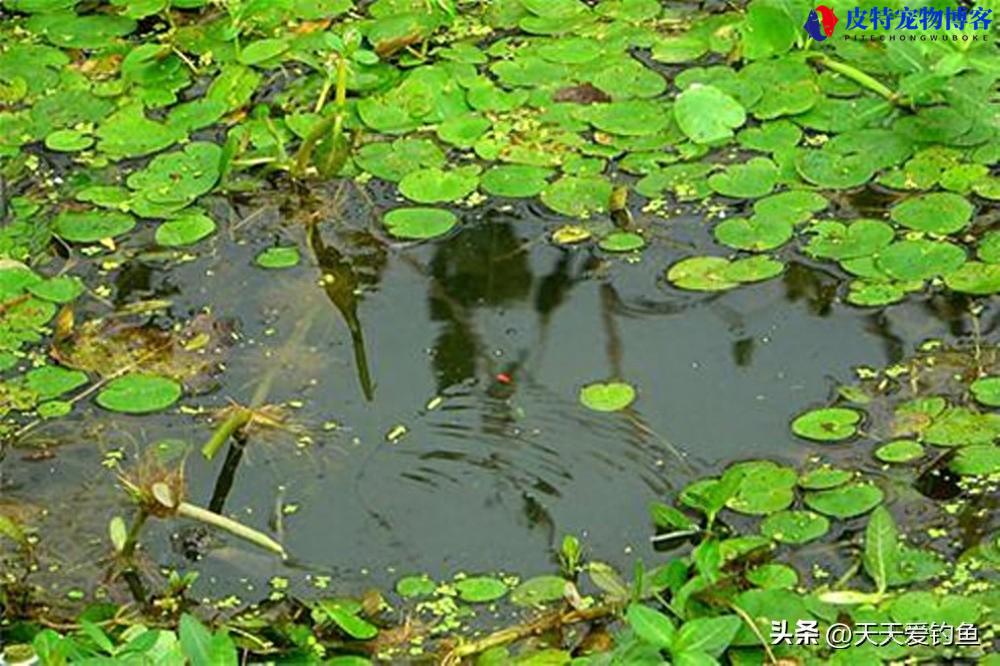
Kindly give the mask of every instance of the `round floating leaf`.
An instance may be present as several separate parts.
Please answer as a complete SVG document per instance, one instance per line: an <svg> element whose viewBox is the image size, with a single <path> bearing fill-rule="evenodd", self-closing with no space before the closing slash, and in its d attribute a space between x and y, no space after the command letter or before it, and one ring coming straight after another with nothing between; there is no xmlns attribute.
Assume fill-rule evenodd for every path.
<svg viewBox="0 0 1000 666"><path fill-rule="evenodd" d="M844 484L851 480L854 475L851 471L824 466L809 471L802 474L798 481L798 485L803 488L809 490L823 490L833 488Z"/></svg>
<svg viewBox="0 0 1000 666"><path fill-rule="evenodd" d="M990 376L981 378L972 383L970 388L973 395L978 402L984 405L995 407L1000 407L1000 377L994 376Z"/></svg>
<svg viewBox="0 0 1000 666"><path fill-rule="evenodd" d="M907 291L907 283L901 283L866 280L854 280L849 283L849 291L846 297L846 301L851 304L863 307L881 307L902 301L906 297ZM917 282L918 290L923 282Z"/></svg>
<svg viewBox="0 0 1000 666"><path fill-rule="evenodd" d="M783 263L769 257L761 255L733 261L724 270L724 278L740 283L749 283L767 280L776 277L781 274L784 269Z"/></svg>
<svg viewBox="0 0 1000 666"><path fill-rule="evenodd" d="M765 152L774 153L790 149L797 145L802 137L802 130L788 119L764 123L757 127L752 127L741 130L737 136L738 143L745 148Z"/></svg>
<svg viewBox="0 0 1000 666"><path fill-rule="evenodd" d="M988 231L980 240L977 249L978 258L985 263L994 264L1000 264L1000 231Z"/></svg>
<svg viewBox="0 0 1000 666"><path fill-rule="evenodd" d="M516 605L525 606L534 606L560 600L564 597L567 581L560 576L546 575L529 579L523 582L512 591L510 601Z"/></svg>
<svg viewBox="0 0 1000 666"><path fill-rule="evenodd" d="M592 236L591 232L586 228L578 225L564 225L556 229L552 234L552 241L559 245L573 245L590 239Z"/></svg>
<svg viewBox="0 0 1000 666"><path fill-rule="evenodd" d="M828 490L807 492L804 499L807 506L820 513L836 518L845 519L861 515L873 509L883 501L885 494L876 486L869 483L851 483Z"/></svg>
<svg viewBox="0 0 1000 666"><path fill-rule="evenodd" d="M642 136L656 134L668 126L670 122L669 107L657 102L642 100L628 100L609 104L591 105L587 116L591 124L598 129L607 133L628 136Z"/></svg>
<svg viewBox="0 0 1000 666"><path fill-rule="evenodd" d="M977 295L988 295L1000 292L1000 264L991 264L969 261L964 264L954 271L944 276L945 284L954 291L962 293Z"/></svg>
<svg viewBox="0 0 1000 666"><path fill-rule="evenodd" d="M807 253L813 256L837 261L871 255L888 246L892 241L895 233L890 225L880 221L861 219L846 225L839 222L825 220L812 225L807 231L813 235L805 249Z"/></svg>
<svg viewBox="0 0 1000 666"><path fill-rule="evenodd" d="M552 175L553 170L542 167L523 165L501 165L487 169L481 179L481 186L484 191L495 196L515 198L533 197L541 193L548 185L547 179Z"/></svg>
<svg viewBox="0 0 1000 666"><path fill-rule="evenodd" d="M568 216L579 217L585 217L598 212L607 212L613 188L610 182L599 176L564 176L558 180L548 185L541 195L541 199L545 205L554 211Z"/></svg>
<svg viewBox="0 0 1000 666"><path fill-rule="evenodd" d="M273 269L281 269L293 267L299 263L300 255L298 248L294 246L269 247L255 257L255 263L262 268Z"/></svg>
<svg viewBox="0 0 1000 666"><path fill-rule="evenodd" d="M794 235L794 229L791 223L785 220L778 220L770 218L754 216L750 218L734 218L723 221L714 229L714 236L720 243L735 249L759 252L776 248L786 243Z"/></svg>
<svg viewBox="0 0 1000 666"><path fill-rule="evenodd" d="M476 190L479 183L479 171L477 166L466 166L447 171L437 168L428 168L414 171L403 177L399 184L400 193L415 202L424 203L454 202L464 198Z"/></svg>
<svg viewBox="0 0 1000 666"><path fill-rule="evenodd" d="M373 175L388 181L397 182L410 173L422 168L439 167L445 165L445 154L434 142L424 139L398 139L392 142L382 142L366 144L359 149L354 159L358 166Z"/></svg>
<svg viewBox="0 0 1000 666"><path fill-rule="evenodd" d="M436 589L436 583L425 574L404 577L397 582L395 587L396 591L401 597L406 598L426 597L432 595Z"/></svg>
<svg viewBox="0 0 1000 666"><path fill-rule="evenodd" d="M678 96L674 106L674 115L682 132L695 143L713 143L731 138L734 129L743 125L747 119L743 106L729 95L710 85L695 84L685 90Z"/></svg>
<svg viewBox="0 0 1000 666"><path fill-rule="evenodd" d="M738 481L733 494L726 502L726 506L734 511L751 515L765 515L786 509L794 500L794 488L797 478L795 472L790 468L778 465L769 461L751 461L731 466L724 474L722 479L724 483L735 477Z"/></svg>
<svg viewBox="0 0 1000 666"><path fill-rule="evenodd" d="M707 52L709 47L708 42L703 36L690 32L683 34L663 37L655 41L652 48L652 56L655 61L671 64L677 64L689 62L698 59Z"/></svg>
<svg viewBox="0 0 1000 666"><path fill-rule="evenodd" d="M747 581L758 587L766 589L790 589L795 587L798 583L799 578L796 570L786 564L764 564L747 571L746 576Z"/></svg>
<svg viewBox="0 0 1000 666"><path fill-rule="evenodd" d="M869 156L851 153L841 153L825 150L800 150L795 159L795 166L799 174L806 180L821 187L835 189L844 189L858 187L868 182L873 176L876 169Z"/></svg>
<svg viewBox="0 0 1000 666"><path fill-rule="evenodd" d="M641 249L645 246L645 240L638 234L630 232L614 232L603 238L599 243L599 247L605 251L614 252L630 252Z"/></svg>
<svg viewBox="0 0 1000 666"><path fill-rule="evenodd" d="M933 241L925 239L897 241L878 253L877 266L892 278L905 281L924 280L954 271L962 265L966 258L965 251L957 245L943 241Z"/></svg>
<svg viewBox="0 0 1000 666"><path fill-rule="evenodd" d="M216 224L210 217L201 213L191 213L163 223L158 226L155 233L155 240L159 245L167 247L179 247L193 244L211 235L216 230Z"/></svg>
<svg viewBox="0 0 1000 666"><path fill-rule="evenodd" d="M25 387L36 393L39 401L50 400L84 385L89 381L87 375L81 371L71 370L56 366L43 366L30 370L25 374L23 379Z"/></svg>
<svg viewBox="0 0 1000 666"><path fill-rule="evenodd" d="M548 40L539 47L538 54L544 59L552 62L564 64L582 64L594 61L602 54L600 43L592 39L580 37L568 37L568 38Z"/></svg>
<svg viewBox="0 0 1000 666"><path fill-rule="evenodd" d="M443 141L462 148L467 148L475 144L476 140L490 128L492 124L490 120L477 113L466 113L448 118L437 127L436 134Z"/></svg>
<svg viewBox="0 0 1000 666"><path fill-rule="evenodd" d="M915 230L945 235L962 230L969 224L974 210L973 205L962 196L948 192L938 192L913 197L894 206L890 212L891 218L902 225Z"/></svg>
<svg viewBox="0 0 1000 666"><path fill-rule="evenodd" d="M135 219L129 215L118 211L98 210L79 212L67 211L59 214L55 219L54 224L55 233L64 240L72 242L85 243L94 243L103 239L116 237L131 231L136 225Z"/></svg>
<svg viewBox="0 0 1000 666"><path fill-rule="evenodd" d="M181 397L182 389L178 383L169 378L141 373L130 373L109 382L98 394L96 400L100 406L111 411L134 414L143 414L167 409Z"/></svg>
<svg viewBox="0 0 1000 666"><path fill-rule="evenodd" d="M829 203L825 197L818 193L804 190L794 190L774 194L754 201L753 209L758 217L786 221L794 225L807 221L812 218L813 214L823 210L828 207Z"/></svg>
<svg viewBox="0 0 1000 666"><path fill-rule="evenodd" d="M793 420L791 428L794 433L801 437L817 441L838 441L850 438L856 434L858 425L862 418L862 414L855 410L847 408L823 408L804 413Z"/></svg>
<svg viewBox="0 0 1000 666"><path fill-rule="evenodd" d="M30 285L27 290L33 295L48 301L61 304L71 302L84 292L85 288L82 281L78 277L68 276L61 276Z"/></svg>
<svg viewBox="0 0 1000 666"><path fill-rule="evenodd" d="M471 603L486 603L500 599L507 594L508 588L506 584L497 579L489 577L470 577L457 582L455 586L460 598L464 601Z"/></svg>
<svg viewBox="0 0 1000 666"><path fill-rule="evenodd" d="M738 286L739 282L726 276L726 272L730 265L728 260L721 257L700 256L684 259L671 266L667 273L667 279L676 286L682 289L697 291L719 291L731 289Z"/></svg>
<svg viewBox="0 0 1000 666"><path fill-rule="evenodd" d="M888 443L875 450L874 455L878 460L888 463L895 463L899 464L909 462L921 458L924 454L924 450L920 443L912 440L897 440Z"/></svg>
<svg viewBox="0 0 1000 666"><path fill-rule="evenodd" d="M455 214L446 210L431 208L397 208L386 213L383 222L391 234L399 238L414 240L422 240L440 236L450 231L456 225L458 220Z"/></svg>
<svg viewBox="0 0 1000 666"><path fill-rule="evenodd" d="M767 517L761 524L760 528L762 534L782 543L793 544L803 544L821 537L829 531L829 520L825 517L811 511L790 510L779 512Z"/></svg>
<svg viewBox="0 0 1000 666"><path fill-rule="evenodd" d="M974 445L961 448L948 465L951 470L961 475L989 476L1000 472L1000 447L993 445Z"/></svg>
<svg viewBox="0 0 1000 666"><path fill-rule="evenodd" d="M86 149L92 145L95 141L93 137L77 130L70 129L53 131L45 137L45 145L48 149L60 152L74 152Z"/></svg>
<svg viewBox="0 0 1000 666"><path fill-rule="evenodd" d="M953 407L947 409L933 420L929 428L924 431L923 439L927 443L939 446L953 447L977 444L990 444L1000 436L1000 415L992 413L980 413L970 408L960 407Z"/></svg>
<svg viewBox="0 0 1000 666"><path fill-rule="evenodd" d="M608 383L594 383L581 388L579 396L580 402L589 409L601 412L610 412L622 410L629 406L636 399L636 390L628 384L621 382L610 382Z"/></svg>
<svg viewBox="0 0 1000 666"><path fill-rule="evenodd" d="M821 97L814 70L799 59L787 58L763 60L751 63L740 71L740 77L746 81L752 81L766 91L752 108L753 116L763 120L802 113L813 107Z"/></svg>
<svg viewBox="0 0 1000 666"><path fill-rule="evenodd" d="M766 158L756 157L743 164L734 164L727 167L723 172L712 174L709 178L708 183L712 190L724 196L735 198L757 198L767 195L773 190L778 178L778 170L774 162Z"/></svg>

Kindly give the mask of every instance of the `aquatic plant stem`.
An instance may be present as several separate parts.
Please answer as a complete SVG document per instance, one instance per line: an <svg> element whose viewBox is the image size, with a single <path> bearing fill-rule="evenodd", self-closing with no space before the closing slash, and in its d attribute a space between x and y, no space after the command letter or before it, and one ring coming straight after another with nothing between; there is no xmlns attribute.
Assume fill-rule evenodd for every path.
<svg viewBox="0 0 1000 666"><path fill-rule="evenodd" d="M347 64L345 58L341 57L338 62L336 91L335 96L335 110L328 116L323 118L309 133L303 141L298 150L293 168L293 174L299 177L303 176L308 169L316 146L329 131L334 131L334 142L340 139L343 129L344 108L346 104Z"/></svg>
<svg viewBox="0 0 1000 666"><path fill-rule="evenodd" d="M122 546L121 555L126 561L131 562L136 547L138 543L139 536L150 514L144 508L140 507L136 516L131 525L125 541Z"/></svg>
<svg viewBox="0 0 1000 666"><path fill-rule="evenodd" d="M278 555L283 559L288 559L287 553L282 545L263 533L224 516L185 502L180 502L176 508L176 514L228 532L242 539L259 546Z"/></svg>
<svg viewBox="0 0 1000 666"><path fill-rule="evenodd" d="M212 460L224 444L231 436L249 423L253 416L253 412L248 408L238 407L216 428L211 437L202 447L202 454L206 460Z"/></svg>
<svg viewBox="0 0 1000 666"><path fill-rule="evenodd" d="M493 648L507 644L563 626L599 619L617 614L621 609L621 605L608 603L584 609L550 613L516 626L506 628L490 634L480 639L461 644L449 651L441 662L443 666L456 666L464 659Z"/></svg>
<svg viewBox="0 0 1000 666"><path fill-rule="evenodd" d="M881 96L890 102L897 105L904 105L905 101L899 94L886 86L870 75L850 65L833 59L823 54L814 54L807 57L818 62L825 67L846 77Z"/></svg>

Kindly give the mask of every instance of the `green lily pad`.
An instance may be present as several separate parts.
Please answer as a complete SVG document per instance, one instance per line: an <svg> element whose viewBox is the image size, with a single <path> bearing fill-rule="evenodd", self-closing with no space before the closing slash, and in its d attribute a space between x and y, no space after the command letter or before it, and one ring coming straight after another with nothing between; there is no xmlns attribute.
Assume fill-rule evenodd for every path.
<svg viewBox="0 0 1000 666"><path fill-rule="evenodd" d="M425 139L414 139L402 138L391 142L380 142L366 144L359 149L354 159L358 166L375 176L393 182L398 182L406 175L424 168L440 168L446 163L444 152L432 141Z"/></svg>
<svg viewBox="0 0 1000 666"><path fill-rule="evenodd" d="M487 603L498 600L508 593L508 586L498 579L489 577L471 577L456 582L455 587L461 599L469 603Z"/></svg>
<svg viewBox="0 0 1000 666"><path fill-rule="evenodd" d="M444 142L463 148L471 147L492 125L491 121L478 113L467 113L446 118L437 128L436 134Z"/></svg>
<svg viewBox="0 0 1000 666"><path fill-rule="evenodd" d="M862 418L862 413L848 408L823 408L807 412L795 418L792 423L792 431L797 435L804 438L824 442L845 440L855 435Z"/></svg>
<svg viewBox="0 0 1000 666"><path fill-rule="evenodd" d="M545 575L525 580L512 591L510 601L519 606L535 606L560 600L564 597L567 584L566 580L559 576Z"/></svg>
<svg viewBox="0 0 1000 666"><path fill-rule="evenodd" d="M94 144L95 139L90 135L80 131L71 129L57 130L48 134L45 138L45 144L46 148L59 152L76 152L87 148Z"/></svg>
<svg viewBox="0 0 1000 666"><path fill-rule="evenodd" d="M479 184L479 168L475 166L466 166L447 171L435 167L422 169L408 173L399 183L400 193L411 200L420 203L430 203L453 202L463 199L476 190Z"/></svg>
<svg viewBox="0 0 1000 666"><path fill-rule="evenodd" d="M798 151L795 160L795 166L799 174L807 181L821 187L833 189L847 189L861 186L868 182L874 175L876 168L868 155L849 153L839 153L829 150L804 149Z"/></svg>
<svg viewBox="0 0 1000 666"><path fill-rule="evenodd" d="M60 47L76 49L96 49L105 47L117 38L127 35L135 30L137 22L128 18L107 14L78 15L70 12L53 12L33 15L26 23L28 30L42 35L51 43Z"/></svg>
<svg viewBox="0 0 1000 666"><path fill-rule="evenodd" d="M997 474L1000 470L1000 447L993 445L974 445L961 448L950 462L948 467L953 471L964 476L988 476Z"/></svg>
<svg viewBox="0 0 1000 666"><path fill-rule="evenodd" d="M737 287L739 282L728 277L726 273L731 263L723 257L698 256L684 259L671 266L667 273L667 279L676 286L682 289L697 291L722 291Z"/></svg>
<svg viewBox="0 0 1000 666"><path fill-rule="evenodd" d="M904 283L870 280L852 280L849 284L849 291L846 297L846 301L851 304L863 307L880 307L903 301L909 291L908 283ZM917 290L922 286L922 282L917 282Z"/></svg>
<svg viewBox="0 0 1000 666"><path fill-rule="evenodd" d="M159 245L167 247L180 247L194 244L211 235L216 229L216 224L211 218L204 214L195 212L164 222L157 227L155 234L155 240Z"/></svg>
<svg viewBox="0 0 1000 666"><path fill-rule="evenodd" d="M766 92L751 109L754 116L761 120L774 119L782 116L799 114L809 110L819 101L821 95L814 71L801 60L790 58L756 61L743 68L740 73L742 79L755 82Z"/></svg>
<svg viewBox="0 0 1000 666"><path fill-rule="evenodd" d="M1000 407L1000 377L992 376L987 376L979 379L972 383L970 389L975 399L981 404L993 407Z"/></svg>
<svg viewBox="0 0 1000 666"><path fill-rule="evenodd" d="M756 215L763 218L786 221L796 226L811 219L815 213L822 211L829 206L829 201L821 194L805 190L792 190L775 194L756 200L753 205L753 209Z"/></svg>
<svg viewBox="0 0 1000 666"><path fill-rule="evenodd" d="M725 278L740 283L749 283L767 280L776 277L784 271L784 263L767 256L759 255L733 261L724 269Z"/></svg>
<svg viewBox="0 0 1000 666"><path fill-rule="evenodd" d="M923 432L923 441L937 446L952 447L981 444L989 444L1000 438L1000 414L988 413L980 413L970 408L962 407L951 407L933 419L932 424Z"/></svg>
<svg viewBox="0 0 1000 666"><path fill-rule="evenodd" d="M397 581L395 588L397 593L404 598L414 598L431 596L436 591L437 586L433 580L425 574L404 577Z"/></svg>
<svg viewBox="0 0 1000 666"><path fill-rule="evenodd" d="M29 371L23 376L24 386L37 394L37 399L41 401L50 400L85 385L88 381L87 375L81 371L71 370L56 366L46 365Z"/></svg>
<svg viewBox="0 0 1000 666"><path fill-rule="evenodd" d="M636 390L631 386L622 382L610 382L608 383L596 383L585 386L580 391L579 397L581 404L594 411L605 412L619 411L629 406L636 399Z"/></svg>
<svg viewBox="0 0 1000 666"><path fill-rule="evenodd" d="M813 235L804 249L809 254L816 257L840 261L841 260L873 255L889 245L893 240L895 233L891 226L878 220L859 219L848 224L824 220L813 225L806 230Z"/></svg>
<svg viewBox="0 0 1000 666"><path fill-rule="evenodd" d="M186 145L183 150L160 155L153 159L146 168L131 174L126 181L130 188L138 191L139 196L154 204L174 204L183 206L212 189L219 177L222 149L213 143L197 142Z"/></svg>
<svg viewBox="0 0 1000 666"><path fill-rule="evenodd" d="M892 278L905 281L924 280L940 275L949 273L959 268L966 259L965 251L957 245L943 241L933 241L925 239L897 241L878 253L877 266Z"/></svg>
<svg viewBox="0 0 1000 666"><path fill-rule="evenodd" d="M924 453L922 445L917 441L904 439L890 442L882 446L875 450L874 455L877 459L883 462L900 464L909 462L923 457Z"/></svg>
<svg viewBox="0 0 1000 666"><path fill-rule="evenodd" d="M565 176L548 185L541 195L542 202L552 210L561 214L574 217L586 217L594 213L607 212L613 188L610 182L600 176Z"/></svg>
<svg viewBox="0 0 1000 666"><path fill-rule="evenodd" d="M766 122L756 127L749 127L739 132L737 136L738 143L745 148L762 152L773 153L789 150L797 145L801 141L803 133L799 127L790 121L782 119L777 121Z"/></svg>
<svg viewBox="0 0 1000 666"><path fill-rule="evenodd" d="M891 209L890 215L893 220L904 226L915 230L939 234L950 234L964 229L970 222L974 209L973 205L966 199L960 195L948 192L937 192L914 197L898 204Z"/></svg>
<svg viewBox="0 0 1000 666"><path fill-rule="evenodd" d="M94 243L104 239L120 236L130 231L135 227L136 221L131 215L117 211L99 210L81 211L83 212L67 211L59 214L55 219L53 227L56 234L65 241L80 243Z"/></svg>
<svg viewBox="0 0 1000 666"><path fill-rule="evenodd" d="M645 241L643 237L636 233L619 231L610 234L599 241L599 247L604 250L610 252L630 252L641 249L645 246Z"/></svg>
<svg viewBox="0 0 1000 666"><path fill-rule="evenodd" d="M778 170L774 162L766 158L756 157L742 164L734 164L727 167L723 172L712 174L709 178L708 183L712 190L724 196L735 198L757 198L765 196L772 191L778 180Z"/></svg>
<svg viewBox="0 0 1000 666"><path fill-rule="evenodd" d="M986 263L993 264L1000 264L1000 231L988 231L980 240L977 247L977 255L980 260Z"/></svg>
<svg viewBox="0 0 1000 666"><path fill-rule="evenodd" d="M500 196L512 198L524 198L536 196L546 189L548 183L547 179L554 173L551 169L540 167L524 165L499 165L486 170L481 179L481 186L484 191L495 196Z"/></svg>
<svg viewBox="0 0 1000 666"><path fill-rule="evenodd" d="M695 143L714 143L733 137L733 130L743 125L746 120L746 111L740 103L714 86L695 84L685 90L678 96L674 106L674 115L682 132Z"/></svg>
<svg viewBox="0 0 1000 666"><path fill-rule="evenodd" d="M766 515L787 509L794 500L794 488L798 477L791 468L778 465L770 461L761 460L738 463L727 469L722 478L722 482L725 486L732 479L736 479L734 493L726 500L726 506L733 511L750 515Z"/></svg>
<svg viewBox="0 0 1000 666"><path fill-rule="evenodd" d="M823 490L833 488L844 484L851 480L854 476L853 472L824 465L824 466L813 469L803 473L798 480L798 485L802 488L808 490Z"/></svg>
<svg viewBox="0 0 1000 666"><path fill-rule="evenodd" d="M133 414L143 414L163 410L171 406L181 397L182 391L181 386L173 380L165 377L141 373L130 373L110 381L98 394L96 398L98 405L111 411Z"/></svg>
<svg viewBox="0 0 1000 666"><path fill-rule="evenodd" d="M457 224L458 220L455 214L446 210L431 208L397 208L386 213L382 221L390 233L399 238L414 240L422 240L436 237L447 233Z"/></svg>
<svg viewBox="0 0 1000 666"><path fill-rule="evenodd" d="M607 133L626 136L642 136L656 134L668 126L670 122L669 107L661 103L644 100L629 100L600 105L591 105L587 120L596 128Z"/></svg>
<svg viewBox="0 0 1000 666"><path fill-rule="evenodd" d="M296 266L300 260L300 254L297 246L278 246L267 248L255 257L255 263L262 268L271 269L283 269Z"/></svg>
<svg viewBox="0 0 1000 666"><path fill-rule="evenodd" d="M782 543L798 545L820 538L828 532L830 527L829 520L825 517L811 511L795 510L788 510L772 514L762 521L760 528L762 534Z"/></svg>
<svg viewBox="0 0 1000 666"><path fill-rule="evenodd" d="M720 243L735 249L759 252L773 249L782 246L792 238L794 231L792 224L784 220L776 220L771 218L754 216L750 218L735 218L722 221L714 230L714 236Z"/></svg>
<svg viewBox="0 0 1000 666"><path fill-rule="evenodd" d="M884 493L874 484L857 482L843 485L833 489L818 491L811 491L805 494L804 501L813 510L828 516L841 519L846 519L861 515L870 511L880 504L884 498Z"/></svg>
<svg viewBox="0 0 1000 666"><path fill-rule="evenodd" d="M962 293L977 295L988 295L1000 292L1000 264L991 264L969 261L944 276L945 284L954 291Z"/></svg>
<svg viewBox="0 0 1000 666"><path fill-rule="evenodd" d="M85 291L84 283L78 278L73 276L61 276L30 285L28 289L29 293L39 298L56 303L68 303L74 300Z"/></svg>

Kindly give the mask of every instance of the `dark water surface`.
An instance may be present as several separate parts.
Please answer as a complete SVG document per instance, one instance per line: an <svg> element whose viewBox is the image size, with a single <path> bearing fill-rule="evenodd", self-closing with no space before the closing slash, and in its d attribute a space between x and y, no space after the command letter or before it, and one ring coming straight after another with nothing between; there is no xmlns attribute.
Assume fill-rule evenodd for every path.
<svg viewBox="0 0 1000 666"><path fill-rule="evenodd" d="M653 499L667 500L686 482L735 460L763 456L799 462L819 450L792 437L787 426L791 416L830 397L838 381L850 381L853 366L893 363L926 338L963 333L950 304L928 300L873 313L833 303L836 277L793 264L783 278L721 294L694 294L673 289L661 279L665 268L696 245L704 224L695 218L640 222L661 239L635 257L612 256L589 247L558 248L544 240L553 222L532 209L492 209L467 219L450 238L407 246L374 237L362 206L340 216L319 208L311 238L300 221L309 211L248 205L229 211L232 224L212 241L213 252L181 264L138 255L111 276L118 304L151 298L171 299L170 315L180 322L205 308L240 331L216 390L185 403L217 408L232 400L248 403L264 389L268 403L296 401L291 420L298 429L251 436L224 503L227 514L279 536L295 559L290 567L243 543L177 523L152 523L145 537L157 564L203 570L195 595L259 594L271 576L287 576L296 590L325 574L351 585L389 584L402 573L421 572L445 578L459 571L511 571L529 575L551 570L553 549L567 532L581 535L591 556L629 568L637 556L653 561L647 505ZM100 466L108 451L123 451L127 461L156 442L172 437L200 445L212 430L203 417L175 413L156 417L113 416L87 404L68 422L41 428L28 439L60 443L54 459L30 462L16 449L4 463L6 497L51 510L40 528L60 567L50 581L87 587L101 576L108 518L129 511L112 471ZM602 414L585 410L576 399L582 384L620 378L636 386L640 397L626 413ZM208 464L195 452L187 460L188 500L208 505L226 456ZM276 239L300 244L304 261L291 270L268 271L253 266L253 256ZM824 448L832 456L862 456L845 445Z"/></svg>

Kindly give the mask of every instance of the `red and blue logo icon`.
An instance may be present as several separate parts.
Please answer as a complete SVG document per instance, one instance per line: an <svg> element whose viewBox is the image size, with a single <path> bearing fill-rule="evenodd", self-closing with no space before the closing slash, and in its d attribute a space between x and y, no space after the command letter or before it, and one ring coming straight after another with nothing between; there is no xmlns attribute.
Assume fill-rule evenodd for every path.
<svg viewBox="0 0 1000 666"><path fill-rule="evenodd" d="M832 9L824 5L820 5L810 12L804 26L807 33L816 41L823 41L832 36L834 32L835 27L838 22L838 18Z"/></svg>

